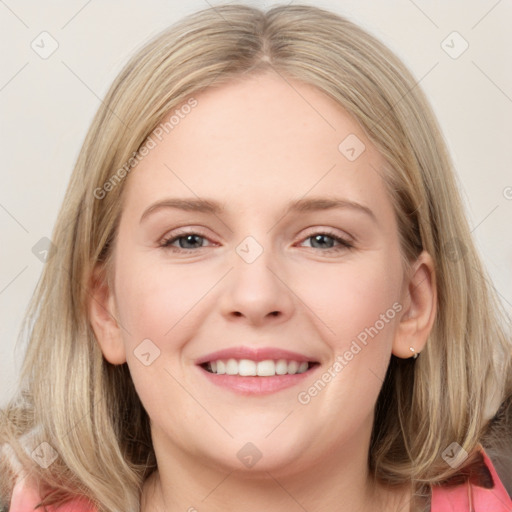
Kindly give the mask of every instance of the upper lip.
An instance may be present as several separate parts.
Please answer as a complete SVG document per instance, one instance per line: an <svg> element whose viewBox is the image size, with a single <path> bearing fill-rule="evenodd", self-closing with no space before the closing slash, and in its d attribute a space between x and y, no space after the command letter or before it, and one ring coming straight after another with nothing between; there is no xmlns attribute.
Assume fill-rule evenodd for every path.
<svg viewBox="0 0 512 512"><path fill-rule="evenodd" d="M287 350L269 347L256 347L238 346L224 349L210 353L197 359L195 363L199 365L212 361L232 359L247 359L255 361L272 360L277 360L281 359L290 360L301 362L316 362L314 359L305 355Z"/></svg>

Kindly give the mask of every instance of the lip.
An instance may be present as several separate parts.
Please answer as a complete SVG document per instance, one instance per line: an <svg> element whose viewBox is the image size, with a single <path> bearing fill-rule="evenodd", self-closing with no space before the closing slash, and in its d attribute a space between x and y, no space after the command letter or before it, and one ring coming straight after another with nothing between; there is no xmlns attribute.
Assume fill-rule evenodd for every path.
<svg viewBox="0 0 512 512"><path fill-rule="evenodd" d="M222 375L210 373L199 365L199 371L213 384L226 389L240 395L268 395L295 386L311 375L319 367L317 365L300 374L268 376L263 377L255 376Z"/></svg>
<svg viewBox="0 0 512 512"><path fill-rule="evenodd" d="M243 346L239 346L216 351L201 357L194 362L197 366L211 361L233 359L249 359L255 361L286 359L301 362L319 362L312 357L287 350L268 347L262 347L254 348Z"/></svg>
<svg viewBox="0 0 512 512"><path fill-rule="evenodd" d="M209 381L215 385L240 395L267 395L295 386L311 375L321 365L316 359L303 354L287 350L268 347L261 347L255 348L240 346L216 351L199 358L195 362L199 370ZM292 375L256 376L247 376L220 374L211 373L204 368L204 364L212 361L230 359L249 359L255 361L286 359L295 361L315 363L305 372Z"/></svg>

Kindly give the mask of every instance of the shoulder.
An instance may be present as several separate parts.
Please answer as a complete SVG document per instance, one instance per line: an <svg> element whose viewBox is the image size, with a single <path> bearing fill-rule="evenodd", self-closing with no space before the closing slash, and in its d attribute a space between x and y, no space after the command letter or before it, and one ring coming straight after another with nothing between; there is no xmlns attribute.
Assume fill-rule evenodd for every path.
<svg viewBox="0 0 512 512"><path fill-rule="evenodd" d="M8 512L37 512L42 509L35 507L40 503L41 498L37 490L37 486L27 478L23 478L18 480L14 487ZM97 509L86 499L80 498L78 499L73 499L60 506L49 506L45 509L49 512L97 512Z"/></svg>
<svg viewBox="0 0 512 512"><path fill-rule="evenodd" d="M8 478L10 482L6 490L8 494L6 498L8 505L7 512L39 512L43 508L36 508L42 500L40 495L38 482L32 478L22 466L10 445L6 444L0 444L0 460L5 463L2 467L3 472L8 471ZM90 501L83 498L72 499L60 506L47 506L45 510L48 512L97 512L97 508L92 505ZM24 447L24 440L29 439L33 432L30 432L21 438L21 443Z"/></svg>
<svg viewBox="0 0 512 512"><path fill-rule="evenodd" d="M490 459L483 449L481 449L482 461L487 474L483 481L475 480L470 473L465 482L454 486L433 486L432 491L431 512L452 512L470 510L480 511L505 512L512 512L512 500L500 479Z"/></svg>

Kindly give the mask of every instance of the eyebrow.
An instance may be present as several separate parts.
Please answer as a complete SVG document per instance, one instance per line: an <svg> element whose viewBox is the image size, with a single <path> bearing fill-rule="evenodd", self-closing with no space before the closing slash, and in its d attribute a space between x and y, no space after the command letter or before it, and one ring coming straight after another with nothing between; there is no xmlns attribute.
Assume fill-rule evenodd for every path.
<svg viewBox="0 0 512 512"><path fill-rule="evenodd" d="M339 198L314 197L312 198L304 198L293 201L289 204L283 216L292 213L302 213L314 211L336 209L334 208L351 209L366 214L375 222L377 222L374 212L368 207L359 203L345 199ZM174 209L219 215L225 211L224 207L219 203L212 200L196 198L167 198L156 202L148 207L143 213L140 220L141 224L150 214L163 209Z"/></svg>

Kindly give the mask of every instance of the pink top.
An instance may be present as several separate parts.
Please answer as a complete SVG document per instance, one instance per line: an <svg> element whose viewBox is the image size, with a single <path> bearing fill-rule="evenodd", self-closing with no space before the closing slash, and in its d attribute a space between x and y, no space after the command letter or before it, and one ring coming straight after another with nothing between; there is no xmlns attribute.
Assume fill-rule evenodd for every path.
<svg viewBox="0 0 512 512"><path fill-rule="evenodd" d="M34 508L40 503L41 499L36 486L26 478L21 478L16 484L13 490L9 511L7 512L38 512L43 509ZM56 508L52 506L45 507L47 512L97 512L97 510L88 500L82 499L73 499L65 504Z"/></svg>
<svg viewBox="0 0 512 512"><path fill-rule="evenodd" d="M504 486L500 480L492 463L484 450L481 450L485 464L489 470L494 484L492 488L485 488L480 486L467 483L453 487L433 487L432 491L431 512L512 512L512 501Z"/></svg>
<svg viewBox="0 0 512 512"><path fill-rule="evenodd" d="M439 487L433 486L432 491L431 512L512 512L512 501L498 476L492 463L482 449L484 461L490 472L494 483L493 487L489 489L472 484L467 483L453 487ZM16 485L13 491L9 512L38 512L35 507L40 501L40 497L35 489L26 479L22 479ZM48 512L97 512L97 509L84 499L75 499L59 507L47 507Z"/></svg>

